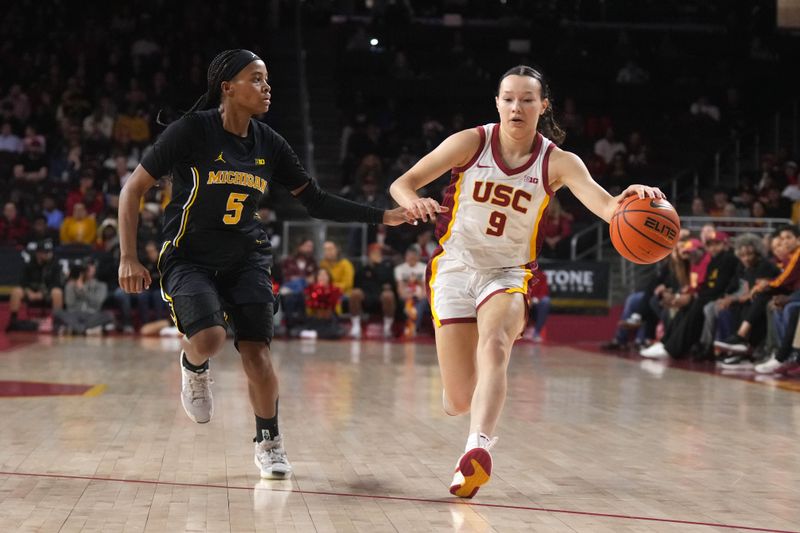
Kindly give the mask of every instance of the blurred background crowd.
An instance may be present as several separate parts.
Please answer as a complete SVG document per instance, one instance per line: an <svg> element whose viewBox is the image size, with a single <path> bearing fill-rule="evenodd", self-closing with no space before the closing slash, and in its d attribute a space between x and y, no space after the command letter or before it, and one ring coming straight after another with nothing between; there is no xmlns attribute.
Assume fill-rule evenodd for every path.
<svg viewBox="0 0 800 533"><path fill-rule="evenodd" d="M779 135L797 119L798 38L777 27L775 1L734 2L693 0L590 2L438 0L222 2L211 5L158 1L130 6L19 2L7 6L0 20L0 216L0 246L4 254L12 330L40 327L20 314L27 308L80 313L56 317L55 330L136 332L147 323L165 324L168 316L156 282L145 296L124 295L117 286L117 206L121 187L162 130L155 118L173 119L205 91L207 63L219 50L244 46L265 58L273 87L273 108L262 119L283 134L326 189L378 207L389 207L388 185L452 132L496 120L493 98L500 73L517 64L530 64L544 71L551 87L556 118L568 134L562 148L579 154L597 181L613 194L632 182L663 185L676 176L689 175L672 200L686 216L711 218L717 231L733 235L768 218L797 222L800 217L797 136ZM265 199L259 215L276 249L275 281L283 296L286 334L311 329L322 335L366 334L359 317L371 315L383 335L416 335L430 330L423 289L424 265L436 246L432 226L368 229L365 249L355 237L322 243L283 231L285 222L306 217L301 207L278 189ZM568 259L572 235L595 221L569 193L560 193L546 214L542 259ZM140 256L156 281L163 209L170 199L170 179L165 175L142 203L138 239ZM443 176L422 192L439 198L450 176ZM331 317L353 316L348 327L330 327ZM530 336L539 337L544 322L533 321ZM534 314L546 318L547 306L535 307ZM773 137L757 137L766 125ZM702 242L697 231L686 243ZM778 124L776 112L791 119ZM547 301L546 287L536 303ZM639 339L655 339L654 330Z"/></svg>

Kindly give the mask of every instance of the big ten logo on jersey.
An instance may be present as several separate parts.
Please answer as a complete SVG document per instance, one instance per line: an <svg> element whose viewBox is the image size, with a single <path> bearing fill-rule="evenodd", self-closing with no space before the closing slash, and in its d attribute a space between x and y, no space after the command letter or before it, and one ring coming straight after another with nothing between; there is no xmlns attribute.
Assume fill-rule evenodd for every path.
<svg viewBox="0 0 800 533"><path fill-rule="evenodd" d="M497 184L491 181L481 182L475 182L473 193L473 198L476 202L483 203L487 202L500 207L506 207L510 206L515 210L523 214L527 213L528 209L524 204L531 202L532 196L529 192L522 189L518 189L506 184Z"/></svg>
<svg viewBox="0 0 800 533"><path fill-rule="evenodd" d="M647 217L645 221L644 226L660 234L665 236L669 241L673 241L677 235L676 231L670 226L651 217Z"/></svg>

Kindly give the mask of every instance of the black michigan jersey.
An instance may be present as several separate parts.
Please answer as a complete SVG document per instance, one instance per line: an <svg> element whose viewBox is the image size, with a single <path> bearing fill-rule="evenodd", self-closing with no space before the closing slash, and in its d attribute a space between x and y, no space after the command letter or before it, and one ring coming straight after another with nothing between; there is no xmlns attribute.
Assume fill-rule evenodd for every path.
<svg viewBox="0 0 800 533"><path fill-rule="evenodd" d="M172 198L165 211L164 235L179 254L205 266L223 269L242 259L255 249L269 254L269 243L256 217L259 201L275 181L292 191L306 184L310 179L287 141L265 124L251 118L246 139L224 130L219 110L214 109L190 114L171 124L161 135L150 152L142 159L142 165L155 179L171 173L173 181Z"/></svg>

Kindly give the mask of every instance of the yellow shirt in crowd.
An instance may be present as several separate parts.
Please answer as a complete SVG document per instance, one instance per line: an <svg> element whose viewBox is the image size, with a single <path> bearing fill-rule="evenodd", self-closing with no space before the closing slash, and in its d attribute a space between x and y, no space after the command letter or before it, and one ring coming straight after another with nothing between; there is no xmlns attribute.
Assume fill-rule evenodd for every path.
<svg viewBox="0 0 800 533"><path fill-rule="evenodd" d="M79 221L73 217L66 217L64 220L60 229L60 240L61 244L80 244L93 245L96 239L96 220L92 217L87 217Z"/></svg>
<svg viewBox="0 0 800 533"><path fill-rule="evenodd" d="M348 259L344 258L336 262L331 262L324 259L320 261L319 266L331 272L332 279L332 283L341 290L344 295L349 296L354 284L354 268L352 263Z"/></svg>
<svg viewBox="0 0 800 533"><path fill-rule="evenodd" d="M140 143L147 142L150 138L150 131L148 122L142 117L122 114L118 116L115 126L115 138L119 138L123 130L127 131L132 141Z"/></svg>

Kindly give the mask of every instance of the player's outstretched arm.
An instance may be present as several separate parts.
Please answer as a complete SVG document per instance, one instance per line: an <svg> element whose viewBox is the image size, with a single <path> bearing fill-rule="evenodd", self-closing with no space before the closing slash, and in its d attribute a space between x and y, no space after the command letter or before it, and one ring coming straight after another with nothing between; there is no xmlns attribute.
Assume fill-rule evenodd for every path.
<svg viewBox="0 0 800 533"><path fill-rule="evenodd" d="M431 198L420 198L415 191L430 183L449 170L467 163L473 156L480 146L480 134L476 128L456 133L450 136L395 181L390 187L390 194L399 205L408 209L416 219L425 220L432 220L437 213L448 210Z"/></svg>
<svg viewBox="0 0 800 533"><path fill-rule="evenodd" d="M639 184L631 185L616 197L612 196L596 182L594 181L585 165L579 157L572 153L556 149L550 154L550 188L555 191L565 185L590 211L607 222L610 221L618 205L625 197L635 194L642 198L648 197L655 198L667 198L659 188Z"/></svg>
<svg viewBox="0 0 800 533"><path fill-rule="evenodd" d="M129 293L138 293L148 288L152 282L149 272L138 260L136 237L137 233L139 210L141 200L145 193L156 184L156 179L145 170L140 163L136 168L121 191L119 201L119 208L120 263L118 272L120 288Z"/></svg>
<svg viewBox="0 0 800 533"><path fill-rule="evenodd" d="M361 222L373 224L385 224L391 226L414 222L414 218L409 210L402 207L386 210L355 202L327 192L320 188L315 180L309 179L304 185L291 191L294 196L303 204L310 216L315 218L343 222Z"/></svg>

